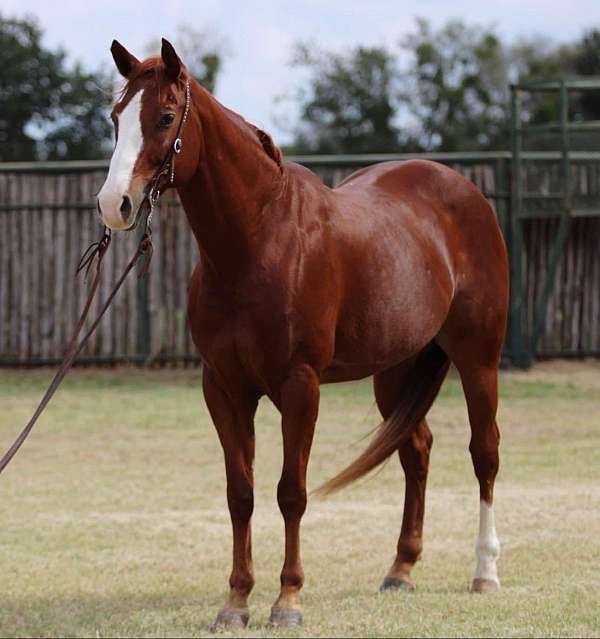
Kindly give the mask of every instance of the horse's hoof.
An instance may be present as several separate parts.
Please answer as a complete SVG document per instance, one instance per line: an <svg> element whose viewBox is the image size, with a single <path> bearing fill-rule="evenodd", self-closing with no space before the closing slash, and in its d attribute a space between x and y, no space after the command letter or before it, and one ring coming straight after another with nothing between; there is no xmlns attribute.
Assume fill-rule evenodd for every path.
<svg viewBox="0 0 600 639"><path fill-rule="evenodd" d="M302 613L299 609L293 608L286 608L272 607L269 622L269 626L274 627L296 627L302 625Z"/></svg>
<svg viewBox="0 0 600 639"><path fill-rule="evenodd" d="M403 591L412 592L416 590L415 584L408 578L385 577L380 587L380 592L401 590Z"/></svg>
<svg viewBox="0 0 600 639"><path fill-rule="evenodd" d="M248 609L240 608L224 608L220 610L214 623L211 627L211 632L215 632L223 628L233 629L237 628L242 629L247 626L249 619L249 613Z"/></svg>
<svg viewBox="0 0 600 639"><path fill-rule="evenodd" d="M472 584L471 588L471 592L476 593L489 593L496 592L500 586L498 581L490 579L480 578L474 578Z"/></svg>

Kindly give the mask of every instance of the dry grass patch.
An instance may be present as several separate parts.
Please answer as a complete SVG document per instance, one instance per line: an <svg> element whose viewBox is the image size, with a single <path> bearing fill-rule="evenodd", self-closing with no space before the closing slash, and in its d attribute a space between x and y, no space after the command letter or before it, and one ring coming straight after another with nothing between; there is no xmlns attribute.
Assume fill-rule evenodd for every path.
<svg viewBox="0 0 600 639"><path fill-rule="evenodd" d="M471 596L467 591L473 570L478 511L478 491L467 450L469 434L460 386L455 377L448 381L430 416L434 442L426 515L424 559L414 572L419 590L413 595L376 592L392 558L401 520L404 478L394 459L378 474L325 501L311 500L303 528L305 626L299 631L271 631L264 626L277 591L283 551L283 526L274 495L282 461L278 414L267 402L261 403L257 420L256 503L254 522L254 550L257 585L251 599L251 624L241 636L387 636L600 635L600 390L597 364L545 363L529 374L503 372L499 421L502 433L502 468L497 485L497 526L503 549L499 567L503 590L494 596ZM2 522L0 529L0 636L163 636L206 635L227 590L231 543L222 454L200 394L200 371L118 371L79 370L70 376L21 452L0 479ZM355 456L365 443L354 444L378 422L369 382L324 387L320 418L309 471L310 487L316 487ZM5 449L26 421L50 376L48 371L0 372L0 445Z"/></svg>

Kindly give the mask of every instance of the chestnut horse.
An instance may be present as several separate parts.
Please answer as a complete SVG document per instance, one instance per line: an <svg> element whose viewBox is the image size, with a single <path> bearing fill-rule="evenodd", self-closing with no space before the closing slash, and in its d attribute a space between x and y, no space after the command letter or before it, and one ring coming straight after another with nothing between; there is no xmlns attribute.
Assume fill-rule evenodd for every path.
<svg viewBox="0 0 600 639"><path fill-rule="evenodd" d="M182 148L174 157L173 181L202 256L192 276L189 298L189 324L203 361L203 393L224 451L228 501L233 530L233 561L229 598L217 617L216 625L245 626L248 620L248 597L254 584L250 524L253 507L254 416L260 396L267 395L281 413L284 460L276 497L285 523L285 551L280 594L271 611L271 624L292 626L301 622L299 595L304 579L300 556L299 527L307 503L306 472L319 405L320 384L373 377L376 402L384 420L363 455L321 489L325 493L346 486L397 452L406 476L404 515L395 559L382 585L382 589L413 589L410 572L421 555L425 491L432 436L425 418L452 362L461 376L471 428L470 452L480 488L480 526L476 549L477 562L472 591L492 591L500 587L495 564L500 552L494 524L493 487L499 463L499 432L496 424L498 364L506 326L508 295L507 253L494 213L481 191L457 172L431 161L386 162L357 171L334 190L327 187L305 167L285 161L269 136L226 108L189 75L172 46L163 39L161 56L140 62L115 40L111 49L117 68L128 81L112 113L118 137L108 176L97 201L103 222L112 229L135 228L147 186L179 134ZM162 189L171 185L166 175Z"/></svg>

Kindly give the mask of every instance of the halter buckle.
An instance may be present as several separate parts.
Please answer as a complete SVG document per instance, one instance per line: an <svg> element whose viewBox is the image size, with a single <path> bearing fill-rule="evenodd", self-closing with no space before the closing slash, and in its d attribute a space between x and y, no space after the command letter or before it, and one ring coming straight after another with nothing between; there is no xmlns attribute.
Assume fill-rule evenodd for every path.
<svg viewBox="0 0 600 639"><path fill-rule="evenodd" d="M173 149L174 153L178 154L181 152L182 146L182 141L180 137L176 138L173 145Z"/></svg>
<svg viewBox="0 0 600 639"><path fill-rule="evenodd" d="M151 205L152 209L160 197L160 190L158 189L152 189L149 194L149 198Z"/></svg>

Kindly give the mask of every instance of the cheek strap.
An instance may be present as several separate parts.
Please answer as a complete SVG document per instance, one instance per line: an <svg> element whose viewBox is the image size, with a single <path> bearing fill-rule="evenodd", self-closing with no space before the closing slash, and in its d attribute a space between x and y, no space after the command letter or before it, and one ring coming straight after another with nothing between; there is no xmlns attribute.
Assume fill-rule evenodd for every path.
<svg viewBox="0 0 600 639"><path fill-rule="evenodd" d="M175 169L175 156L181 152L182 148L182 137L183 129L188 119L190 107L190 83L188 78L185 85L185 101L184 110L177 131L174 142L167 153L160 166L149 183L148 187L145 192L136 217L140 216L142 212L142 208L147 205L149 209L148 215L146 221L146 234L151 235L150 224L153 213L154 207L161 194L160 185L163 176L169 175L169 185L174 185Z"/></svg>

